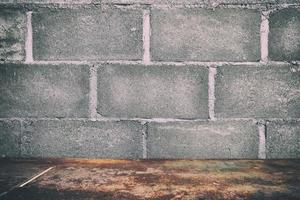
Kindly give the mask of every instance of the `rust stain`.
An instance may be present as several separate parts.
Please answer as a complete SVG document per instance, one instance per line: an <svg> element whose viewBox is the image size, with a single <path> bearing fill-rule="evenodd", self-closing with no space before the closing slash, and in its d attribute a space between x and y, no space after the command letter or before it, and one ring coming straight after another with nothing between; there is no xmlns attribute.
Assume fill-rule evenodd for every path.
<svg viewBox="0 0 300 200"><path fill-rule="evenodd" d="M52 172L41 177L38 181L27 187L27 190L44 196L46 191L51 193L52 197L63 199L69 199L76 194L79 199L171 199L194 199L198 200L203 199L262 199L266 198L273 199L300 199L300 194L297 189L300 188L300 161L286 161L236 160L225 161L211 160L204 161L184 160L173 161L169 160L145 160L139 161L117 160L95 160L68 159L64 160L53 160L57 166ZM20 194L25 197L29 198L23 190L16 191L15 195Z"/></svg>

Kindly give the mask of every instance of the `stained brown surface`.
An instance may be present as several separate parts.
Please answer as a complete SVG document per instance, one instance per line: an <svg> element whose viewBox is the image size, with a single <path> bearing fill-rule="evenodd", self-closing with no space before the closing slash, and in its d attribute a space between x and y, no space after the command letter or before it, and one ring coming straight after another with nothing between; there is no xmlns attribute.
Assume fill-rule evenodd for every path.
<svg viewBox="0 0 300 200"><path fill-rule="evenodd" d="M168 160L152 161L102 160L87 160L81 159L53 160L47 160L48 165L55 166L55 168L31 183L24 187L13 190L6 195L3 199L110 199L108 200L117 199L162 199L164 200L187 199L207 200L218 199L300 199L300 160L275 160L271 161L243 160L218 161L214 160L197 161L191 160L184 160L172 161ZM12 163L19 169L23 167L22 163ZM3 176L8 178L7 174Z"/></svg>

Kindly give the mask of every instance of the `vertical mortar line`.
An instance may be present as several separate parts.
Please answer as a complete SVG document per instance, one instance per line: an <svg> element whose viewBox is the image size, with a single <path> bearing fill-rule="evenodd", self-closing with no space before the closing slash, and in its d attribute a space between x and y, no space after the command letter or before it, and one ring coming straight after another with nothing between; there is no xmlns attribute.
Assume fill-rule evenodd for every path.
<svg viewBox="0 0 300 200"><path fill-rule="evenodd" d="M150 64L151 59L150 56L150 37L151 33L150 22L150 10L143 10L143 63L146 64Z"/></svg>
<svg viewBox="0 0 300 200"><path fill-rule="evenodd" d="M90 77L89 84L90 89L89 98L89 109L90 117L92 121L95 121L97 117L97 66L94 65L90 67Z"/></svg>
<svg viewBox="0 0 300 200"><path fill-rule="evenodd" d="M259 141L258 158L261 159L266 159L266 126L265 122L263 123L258 123L259 140Z"/></svg>
<svg viewBox="0 0 300 200"><path fill-rule="evenodd" d="M214 120L215 120L215 80L217 72L217 70L216 66L210 66L209 69L208 90L208 101L209 115L209 119Z"/></svg>
<svg viewBox="0 0 300 200"><path fill-rule="evenodd" d="M151 33L150 22L150 9L145 9L147 10L143 10L143 62L145 65L150 64L151 60L150 51L150 37ZM142 130L142 142L143 154L142 152L143 159L146 159L147 157L147 142L148 122L143 122L143 121L141 122L143 127Z"/></svg>
<svg viewBox="0 0 300 200"><path fill-rule="evenodd" d="M33 39L32 32L32 11L30 11L26 13L27 18L26 29L27 27L27 32L25 44L25 63L32 63L33 61L33 47L32 43Z"/></svg>
<svg viewBox="0 0 300 200"><path fill-rule="evenodd" d="M142 139L143 155L143 159L146 159L147 157L147 144L148 128L148 122L143 122L143 121L141 122L142 126Z"/></svg>
<svg viewBox="0 0 300 200"><path fill-rule="evenodd" d="M268 49L268 45L269 29L269 19L268 21L269 13L271 12L267 11L263 11L261 17L260 35L261 51L261 61L263 62L267 62L268 60L268 53L269 53Z"/></svg>

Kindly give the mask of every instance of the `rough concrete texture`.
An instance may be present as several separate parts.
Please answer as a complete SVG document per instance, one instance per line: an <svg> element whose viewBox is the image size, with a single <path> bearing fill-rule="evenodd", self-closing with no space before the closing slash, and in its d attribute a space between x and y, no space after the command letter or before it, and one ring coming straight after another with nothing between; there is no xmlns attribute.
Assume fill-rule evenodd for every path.
<svg viewBox="0 0 300 200"><path fill-rule="evenodd" d="M114 122L100 122L69 120L43 120L41 121L26 121L24 124L24 129L21 142L21 157L83 157L118 158L142 158L142 125L137 122L128 121Z"/></svg>
<svg viewBox="0 0 300 200"><path fill-rule="evenodd" d="M270 20L269 24L270 28L269 41L269 55L271 60L279 61L282 60L300 60L300 8L298 9L286 9L275 12L270 15Z"/></svg>
<svg viewBox="0 0 300 200"><path fill-rule="evenodd" d="M23 12L13 9L0 8L0 25L1 23L0 30L0 61L7 61L24 60L25 50L24 51L25 41L25 36L26 14Z"/></svg>
<svg viewBox="0 0 300 200"><path fill-rule="evenodd" d="M286 121L283 121L279 122L271 122L267 123L267 135L266 139L267 143L266 142L267 152L267 158L272 159L280 159L295 158L299 159L300 157L300 121L292 121L288 122Z"/></svg>
<svg viewBox="0 0 300 200"><path fill-rule="evenodd" d="M241 158L245 159L250 158L257 158L258 152L258 145L259 141L257 128L254 122L250 121L220 121L216 122L180 122L158 123L150 123L148 129L147 142L148 158L175 158L208 159L236 159Z"/></svg>
<svg viewBox="0 0 300 200"><path fill-rule="evenodd" d="M20 156L20 148L19 146L20 140L21 126L19 121L5 121L1 120L0 123L0 156L3 157L16 157Z"/></svg>
<svg viewBox="0 0 300 200"><path fill-rule="evenodd" d="M227 4L244 4L242 5L249 4L274 4L295 3L299 3L299 0L162 0L110 0L0 0L0 3L42 3L49 4L53 3L68 4L87 4L106 3L113 4L111 3L120 4L132 4L136 3L137 4L202 4L214 6L218 5Z"/></svg>
<svg viewBox="0 0 300 200"><path fill-rule="evenodd" d="M153 9L151 15L151 51L153 60L164 61L183 61L187 60L194 61L256 61L260 59L260 13L256 10L230 9L219 9L211 10L195 8L173 8L171 9Z"/></svg>
<svg viewBox="0 0 300 200"><path fill-rule="evenodd" d="M83 65L79 66L63 65L30 65L8 64L0 64L0 117L83 117L88 116L89 86L89 67Z"/></svg>
<svg viewBox="0 0 300 200"><path fill-rule="evenodd" d="M92 8L90 9L62 9L34 12L32 17L33 31L33 54L35 60L119 60L125 59L128 60L136 60L142 58L142 10L109 8Z"/></svg>
<svg viewBox="0 0 300 200"><path fill-rule="evenodd" d="M215 113L216 117L222 118L233 117L275 118L300 118L300 71L299 67L290 65L272 66L255 66L225 66L217 68L216 86L215 96L216 94Z"/></svg>
<svg viewBox="0 0 300 200"><path fill-rule="evenodd" d="M98 73L98 111L102 116L121 117L163 118L208 118L208 68L199 66L153 66L107 65L99 68Z"/></svg>

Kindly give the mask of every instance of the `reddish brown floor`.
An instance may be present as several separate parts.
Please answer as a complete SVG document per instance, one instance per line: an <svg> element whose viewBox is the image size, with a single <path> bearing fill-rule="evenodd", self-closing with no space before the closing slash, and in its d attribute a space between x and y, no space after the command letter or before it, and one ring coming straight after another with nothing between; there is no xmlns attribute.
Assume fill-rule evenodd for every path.
<svg viewBox="0 0 300 200"><path fill-rule="evenodd" d="M50 159L46 160L0 160L0 193L10 191L1 197L3 199L22 199L26 200L59 199L99 199L103 200L110 199L120 200L141 199L159 199L163 200L188 199L204 200L221 199L285 199L289 200L300 199L300 160L278 160L274 161L246 160L229 160L225 161L207 160L198 161L194 160L182 160L172 161L168 160L152 161L101 160L69 159L58 160ZM19 189L18 185L52 166L56 166L52 170L23 187Z"/></svg>

